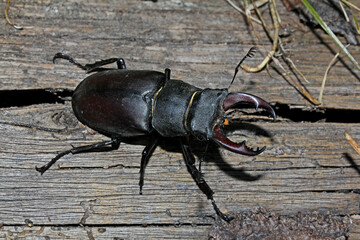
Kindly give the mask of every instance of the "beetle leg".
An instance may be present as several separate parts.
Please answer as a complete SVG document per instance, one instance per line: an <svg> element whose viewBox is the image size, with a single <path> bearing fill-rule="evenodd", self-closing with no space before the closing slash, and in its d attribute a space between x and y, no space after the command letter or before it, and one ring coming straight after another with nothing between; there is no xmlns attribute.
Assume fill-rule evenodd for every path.
<svg viewBox="0 0 360 240"><path fill-rule="evenodd" d="M126 67L125 62L123 58L112 58L99 61L96 62L92 64L87 64L83 65L78 62L70 56L66 54L62 53L57 53L53 58L53 63L55 63L55 59L60 58L65 59L82 69L87 71L87 73L113 69L114 68L102 68L101 66L107 65L115 62L117 63L118 69L126 69Z"/></svg>
<svg viewBox="0 0 360 240"><path fill-rule="evenodd" d="M153 135L150 141L143 150L142 155L140 170L140 178L139 182L140 190L139 194L142 195L142 190L144 183L144 179L145 169L153 152L158 144L159 137L157 135L155 136Z"/></svg>
<svg viewBox="0 0 360 240"><path fill-rule="evenodd" d="M75 154L94 151L110 151L118 149L120 144L120 139L115 139L115 138L108 141L106 141L89 145L77 147L75 147L69 150L61 152L50 161L46 164L41 167L35 167L37 171L41 173L41 175L45 172L62 157L68 154Z"/></svg>
<svg viewBox="0 0 360 240"><path fill-rule="evenodd" d="M211 202L216 213L219 216L224 220L228 222L229 222L233 219L232 218L228 216L221 212L221 211L217 206L213 197L214 192L212 190L206 182L202 177L201 174L194 164L195 162L195 158L191 150L187 140L185 138L181 138L180 140L184 158L188 169L190 173L200 189L207 197Z"/></svg>
<svg viewBox="0 0 360 240"><path fill-rule="evenodd" d="M201 168L202 164L202 162L206 161L205 160L206 154L208 150L209 142L207 142L206 145L205 150L202 157L199 159L199 165L198 169L201 174L202 174Z"/></svg>
<svg viewBox="0 0 360 240"><path fill-rule="evenodd" d="M166 81L170 80L170 76L171 70L168 68L166 68L165 71L165 79Z"/></svg>

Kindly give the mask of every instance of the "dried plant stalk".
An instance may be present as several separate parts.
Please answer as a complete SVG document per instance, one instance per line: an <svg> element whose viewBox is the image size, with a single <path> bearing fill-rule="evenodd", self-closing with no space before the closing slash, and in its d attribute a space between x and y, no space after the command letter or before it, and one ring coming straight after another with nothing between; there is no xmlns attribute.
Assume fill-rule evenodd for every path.
<svg viewBox="0 0 360 240"><path fill-rule="evenodd" d="M360 153L360 149L358 145L355 140L354 140L350 134L345 131L344 134L346 139L353 148L359 155Z"/></svg>
<svg viewBox="0 0 360 240"><path fill-rule="evenodd" d="M5 17L7 22L16 29L18 30L22 30L23 28L24 27L15 24L9 19L8 15L9 3L10 5L10 0L7 0L7 2L5 8Z"/></svg>

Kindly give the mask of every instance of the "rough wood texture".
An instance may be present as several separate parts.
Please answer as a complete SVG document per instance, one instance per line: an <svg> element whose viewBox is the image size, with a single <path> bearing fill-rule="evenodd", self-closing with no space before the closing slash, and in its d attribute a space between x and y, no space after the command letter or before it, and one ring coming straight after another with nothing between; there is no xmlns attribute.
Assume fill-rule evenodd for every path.
<svg viewBox="0 0 360 240"><path fill-rule="evenodd" d="M138 195L139 164L143 145L122 144L118 151L67 156L42 176L33 168L47 162L59 151L100 141L106 138L79 124L71 112L70 93L86 74L65 61L51 62L55 52L69 53L81 62L88 63L111 57L124 57L129 69L141 69L162 70L168 67L172 69L172 77L184 80L200 87L222 88L228 86L237 63L250 47L260 43L245 23L244 18L224 1L105 1L30 1L20 0L11 2L9 14L14 23L32 28L17 31L3 21L0 25L0 93L4 106L0 111L0 238L11 239L22 236L31 239L145 239L206 239L215 214L210 203L198 188L186 169L176 140L164 140L154 153L146 172L144 194ZM244 124L235 124L232 138L238 141L247 139L250 146L268 146L264 154L254 157L239 156L212 145L203 168L206 179L215 192L215 198L220 208L230 213L237 213L260 206L282 215L290 215L315 211L340 216L348 216L353 220L348 239L359 239L360 158L344 139L345 129L360 143L359 103L360 97L360 73L344 57L330 71L325 92L324 105L318 108L313 107L274 70L270 69L271 76L265 71L256 74L240 73L231 90L248 92L260 96L273 104L280 115L277 123L265 119ZM299 23L295 14L287 12L280 1L278 6L283 22L291 31L286 48L293 60L311 82L303 84L317 98L325 69L337 49L329 38L320 30L311 31ZM271 46L259 26L255 26L266 50ZM247 64L257 64L266 53L260 46L260 51ZM349 46L350 51L359 61L360 53L358 46ZM201 156L203 149L201 144L194 150ZM6 0L1 0L0 9L4 9ZM29 101L18 101L25 96Z"/></svg>

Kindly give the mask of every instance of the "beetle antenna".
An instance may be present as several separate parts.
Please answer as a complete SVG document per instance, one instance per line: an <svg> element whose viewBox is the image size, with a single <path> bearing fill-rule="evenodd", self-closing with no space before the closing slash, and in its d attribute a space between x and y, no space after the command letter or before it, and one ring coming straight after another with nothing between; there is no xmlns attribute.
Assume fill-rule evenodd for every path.
<svg viewBox="0 0 360 240"><path fill-rule="evenodd" d="M257 48L256 47L256 46L252 47L251 47L247 53L240 61L237 66L236 66L234 75L232 80L228 88L230 88L233 83L236 76L239 70L239 68L244 61L245 59L253 57L255 53Z"/></svg>

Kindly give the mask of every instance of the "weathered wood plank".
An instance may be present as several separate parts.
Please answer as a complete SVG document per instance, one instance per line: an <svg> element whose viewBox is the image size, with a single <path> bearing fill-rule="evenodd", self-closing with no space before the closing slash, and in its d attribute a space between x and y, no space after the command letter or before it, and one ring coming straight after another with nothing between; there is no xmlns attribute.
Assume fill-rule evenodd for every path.
<svg viewBox="0 0 360 240"><path fill-rule="evenodd" d="M15 238L26 237L35 240L47 238L56 240L59 239L95 239L99 240L106 239L208 239L209 226L201 226L197 225L187 226L178 225L173 227L163 226L158 226L154 227L150 226L136 227L135 226L129 227L71 227L32 227L22 226L12 227L4 226L0 227L0 236L6 240ZM352 219L353 223L349 232L349 240L355 240L359 239L359 219Z"/></svg>
<svg viewBox="0 0 360 240"><path fill-rule="evenodd" d="M113 237L147 239L179 238L184 239L205 238L215 215L210 203L198 188L187 171L176 140L165 140L155 152L146 171L144 195L138 195L139 168L142 146L123 143L118 151L67 156L42 176L33 169L50 160L59 151L104 140L104 137L81 125L72 114L70 103L60 104L47 104L43 104L0 109L0 238L26 235L33 240L38 236L54 239L108 239ZM9 13L13 22L33 28L17 32L7 24L0 24L0 91L43 89L49 89L58 93L63 89L71 91L85 77L84 73L65 61L51 62L54 52L68 52L84 64L111 57L124 57L129 69L149 69L161 71L167 67L172 68L172 77L184 80L200 87L222 88L228 86L237 62L253 44L263 46L253 58L247 60L249 65L259 63L271 45L259 26L255 25L260 41L251 33L242 16L223 1L112 1L79 0L75 1L20 1L12 1ZM354 222L349 239L359 239L359 158L343 137L345 129L356 139L360 139L360 126L354 114L354 124L322 122L300 122L280 117L277 122L262 121L234 124L235 132L230 135L236 141L247 140L250 146L267 146L265 153L255 157L245 157L211 146L203 167L205 178L216 193L215 198L220 208L227 212L237 212L260 206L282 214L312 211L351 216ZM337 49L321 30L314 30L317 36L299 23L294 13L287 12L279 1L278 5L284 26L291 29L291 36L284 40L290 56L311 82L303 85L317 97L325 69ZM256 74L240 73L231 90L253 93L273 103L311 108L309 103L274 70L270 69L271 76L265 71ZM324 98L324 108L359 110L360 90L359 72L343 57L330 71ZM356 59L360 59L359 47L348 47ZM203 146L195 142L197 156L202 156ZM34 223L34 228L24 227L27 218ZM0 9L4 9L6 0L1 0Z"/></svg>
<svg viewBox="0 0 360 240"><path fill-rule="evenodd" d="M344 131L348 131L355 139L360 139L359 124L325 123L296 123L280 120L279 122L237 123L232 126L237 130L230 136L237 141L248 140L248 146L267 146L267 153L254 157L243 157L225 150L218 150L237 166L252 170L266 166L270 170L293 168L342 167L350 167L349 157L356 158L351 147L344 138ZM107 139L79 123L72 112L70 102L64 104L51 104L33 105L28 107L3 109L0 113L0 120L6 130L2 134L10 140L4 141L2 148L10 153L17 153L24 150L34 155L40 150L49 154L46 158L51 158L54 153L69 148L73 145L84 145ZM129 148L139 154L130 160L138 163L138 158L143 147L137 146ZM120 148L119 152L125 151L124 156L129 156L127 149L129 145L125 148ZM209 161L217 161L212 158L216 150L209 155ZM175 147L170 147L170 150L181 151ZM82 159L89 158L80 155L76 157ZM113 153L100 153L108 156ZM105 167L114 163L105 163ZM20 141L17 136L23 136ZM177 145L176 140L171 143ZM25 144L31 144L28 148ZM76 165L83 164L75 162Z"/></svg>
<svg viewBox="0 0 360 240"><path fill-rule="evenodd" d="M99 240L104 239L207 239L207 232L210 226L195 226L197 225L189 226L148 226L121 227L45 227L34 227L30 228L25 226L9 227L4 227L0 228L0 238L6 239L25 238L35 240L50 239L55 240L59 239L60 240L67 239L71 240L86 239L94 239Z"/></svg>
<svg viewBox="0 0 360 240"><path fill-rule="evenodd" d="M54 1L39 1L30 3L18 0L11 8L11 15L14 21L34 27L23 31L16 31L8 25L0 25L3 37L0 41L2 48L0 62L1 89L24 89L57 88L73 89L85 75L66 62L53 66L51 60L54 54L60 51L70 53L80 61L86 63L105 58L117 56L125 57L130 69L152 69L161 70L168 66L172 69L174 77L183 79L202 87L228 87L235 65L251 46L260 43L248 29L243 17L222 1L195 1L187 3L168 1L159 1L155 3L148 1L99 2L85 1L70 2ZM323 74L333 53L337 51L333 43L320 31L316 32L321 41L310 31L301 26L294 19L297 15L287 12L280 3L279 8L284 23L293 24L291 37L286 47L298 67L312 81L308 84L304 83L310 92L317 96L319 92ZM330 72L324 99L324 106L334 108L359 109L359 72L343 57ZM265 71L258 74L246 74L241 72L242 84L238 83L233 86L233 90L244 90L262 96L269 101L300 105L307 104L306 100L291 86L282 79L275 71L271 71L272 79ZM265 47L270 45L260 27L255 25ZM258 53L248 64L256 64L263 57ZM352 45L349 49L357 60L360 54Z"/></svg>
<svg viewBox="0 0 360 240"><path fill-rule="evenodd" d="M64 129L54 123L48 124L57 111L64 111L60 105L44 105L43 111L35 114L33 105L22 110L33 115L32 127L21 125L29 119L29 114L17 115L17 108L4 110L0 130L1 148L0 161L2 189L1 197L4 201L1 206L0 219L21 224L25 216L38 224L76 224L82 221L87 208L93 208L86 223L119 224L168 224L176 222L205 224L210 222L214 213L209 203L199 190L187 171L175 141L165 141L155 152L147 169L143 196L138 195L139 165L142 147L138 145L122 144L119 151L83 154L65 157L59 163L60 169L52 168L42 176L34 170L34 166L43 164L53 158L56 151L62 151L70 148L71 144L82 145L99 141L105 138L98 134L88 133L85 128L78 125L68 131L56 132L41 128L47 126L51 129ZM359 209L358 190L360 183L359 173L348 159L353 157L352 150L343 138L343 131L351 126L346 124L302 123L265 123L256 123L265 129L271 137L253 137L254 133L250 131L236 132L233 137L238 140L239 134L245 134L246 138L255 145L267 144L268 150L263 154L254 158L244 157L216 148L210 150L207 164L203 166L206 178L216 193L216 198L221 206L229 211L236 212L256 206L263 206L285 214L291 214L301 211L321 210L334 212L338 214L357 214ZM359 138L360 126L352 125L350 129L355 138ZM19 122L13 126L12 116ZM67 103L65 110L69 108Z"/></svg>

